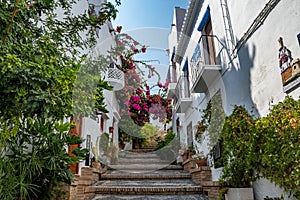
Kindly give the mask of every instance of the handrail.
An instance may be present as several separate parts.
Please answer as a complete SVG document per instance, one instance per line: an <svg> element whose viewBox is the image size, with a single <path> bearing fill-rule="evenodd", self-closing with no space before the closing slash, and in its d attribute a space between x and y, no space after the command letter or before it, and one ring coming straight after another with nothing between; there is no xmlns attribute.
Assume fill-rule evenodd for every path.
<svg viewBox="0 0 300 200"><path fill-rule="evenodd" d="M194 51L193 55L191 59L191 76L192 84L194 84L197 80L204 66L220 66L226 55L226 46L220 40L216 35L201 35L199 42L196 47ZM211 38L210 40L207 38Z"/></svg>
<svg viewBox="0 0 300 200"><path fill-rule="evenodd" d="M188 77L184 75L181 75L178 80L175 90L176 91L175 93L177 98L179 99L188 98L190 97L189 84Z"/></svg>

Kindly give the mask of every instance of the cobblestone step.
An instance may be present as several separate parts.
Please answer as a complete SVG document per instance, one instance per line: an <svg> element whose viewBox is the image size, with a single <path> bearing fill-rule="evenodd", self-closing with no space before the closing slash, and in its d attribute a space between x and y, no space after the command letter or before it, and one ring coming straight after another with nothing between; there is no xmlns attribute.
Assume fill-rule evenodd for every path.
<svg viewBox="0 0 300 200"><path fill-rule="evenodd" d="M130 152L126 152L126 157L124 158L128 159L132 159L130 158L135 159L139 158L146 159L152 159L150 158L160 159L160 157L155 153L142 153Z"/></svg>
<svg viewBox="0 0 300 200"><path fill-rule="evenodd" d="M91 200L208 200L207 196L199 194L194 194L190 195L146 195L123 195L97 195Z"/></svg>
<svg viewBox="0 0 300 200"><path fill-rule="evenodd" d="M136 187L146 188L161 187L165 188L176 187L192 187L196 186L192 180L190 179L161 179L153 180L149 179L145 179L143 180L104 180L98 181L95 185L95 186L108 187L123 187L121 186L129 187L133 187L138 188Z"/></svg>
<svg viewBox="0 0 300 200"><path fill-rule="evenodd" d="M118 171L115 172L117 173L106 173L101 176L101 179L108 180L106 179L112 180L119 179L117 180L122 180L126 179L130 180L145 179L151 180L156 179L191 179L191 175L190 174L183 171L178 170L178 172L174 172L175 170L171 172L171 170L166 170L164 171L155 171L152 173L143 173L145 172L137 173L132 173L126 172L128 173L122 173Z"/></svg>
<svg viewBox="0 0 300 200"><path fill-rule="evenodd" d="M138 170L150 171L163 169L172 170L178 170L182 169L182 166L177 165L159 164L133 164L127 165L123 164L120 164L116 165L108 165L108 169L115 170L134 170L140 171Z"/></svg>
<svg viewBox="0 0 300 200"><path fill-rule="evenodd" d="M156 154L152 152L145 152L143 148L142 150L136 150L131 152L127 152L125 157L119 159L119 164L115 165L109 165L106 173L102 174L100 180L94 185L85 188L85 193L94 195L92 199L95 200L126 200L197 200L195 199L204 200L208 200L207 196L203 194L203 187L194 183L191 178L191 174L183 170L182 166L178 165L170 164L170 162L160 160Z"/></svg>
<svg viewBox="0 0 300 200"><path fill-rule="evenodd" d="M112 194L133 195L146 195L165 194L163 195L169 194L173 195L178 194L202 194L204 189L200 186L171 186L159 185L151 187L147 186L137 186L131 187L133 186L127 186L121 185L123 186L106 186L108 187L102 186L92 186L85 188L85 193L104 194Z"/></svg>
<svg viewBox="0 0 300 200"><path fill-rule="evenodd" d="M150 152L154 152L156 150L153 148L142 148L140 149L134 149L130 150L131 152L146 153Z"/></svg>
<svg viewBox="0 0 300 200"><path fill-rule="evenodd" d="M148 163L157 164L168 164L171 162L167 161L163 161L157 158L148 158L150 159L142 158L133 158L129 159L125 158L120 158L119 161L119 163L124 164L138 164L142 163L144 164Z"/></svg>

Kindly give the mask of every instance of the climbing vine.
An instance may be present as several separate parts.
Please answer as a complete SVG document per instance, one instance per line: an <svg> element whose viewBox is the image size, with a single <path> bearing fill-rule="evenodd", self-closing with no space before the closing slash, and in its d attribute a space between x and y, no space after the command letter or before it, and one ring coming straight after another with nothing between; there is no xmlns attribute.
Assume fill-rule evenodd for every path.
<svg viewBox="0 0 300 200"><path fill-rule="evenodd" d="M222 160L225 165L223 172L222 180L226 182L231 186L244 186L248 185L254 180L260 177L265 177L288 192L291 192L295 197L300 198L300 138L300 99L295 100L287 95L284 101L274 105L269 114L265 117L255 119L248 113L246 109L240 106L236 106L230 116L226 117L225 123L221 134L222 148Z"/></svg>

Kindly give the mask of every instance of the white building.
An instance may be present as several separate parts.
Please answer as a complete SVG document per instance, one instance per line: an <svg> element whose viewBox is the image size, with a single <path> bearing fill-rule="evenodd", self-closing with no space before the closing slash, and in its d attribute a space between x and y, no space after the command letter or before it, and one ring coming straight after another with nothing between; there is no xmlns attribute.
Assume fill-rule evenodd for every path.
<svg viewBox="0 0 300 200"><path fill-rule="evenodd" d="M280 46L278 42L279 37L283 38L284 44L292 53L294 60L300 58L299 37L300 30L299 15L300 3L296 0L266 0L258 2L249 0L244 1L224 0L217 1L213 0L191 0L185 14L183 24L179 23L183 16L178 15L180 8L175 8L173 24L169 38L170 60L169 76L170 82L168 89L168 96L174 98L173 131L179 133L182 146L194 145L208 154L210 147L207 140L202 141L201 145L195 140L193 135L195 131L193 127L201 120L201 110L206 108L208 101L219 91L221 95L223 109L227 115L231 114L234 105L243 105L248 111L252 111L258 116L263 117L267 115L271 105L283 100L287 94L297 99L300 95L300 78L296 79L283 86L278 56ZM254 184L255 199L261 200L268 196L281 196L284 191L276 187L267 180L261 179ZM213 181L219 180L221 168L216 169L212 168ZM296 73L296 69L289 69Z"/></svg>
<svg viewBox="0 0 300 200"><path fill-rule="evenodd" d="M90 152L89 157L86 158L86 161L81 162L77 167L77 173L81 174L81 167L91 165L91 158L94 156L92 152L92 147L94 146L98 148L96 143L97 137L100 137L104 132L109 134L110 145L113 145L118 148L118 123L120 119L119 110L119 104L116 97L115 91L121 89L124 85L124 75L121 71L116 68L110 68L114 65L110 65L102 74L99 74L99 78L104 78L113 87L113 91L104 90L104 102L106 106L108 113L96 112L96 117L85 117L81 120L78 131L80 136L86 140L81 146L83 148L87 148ZM83 53L92 52L90 56L97 59L98 56L107 56L110 49L115 46L115 33L113 28L111 22L107 21L101 28L96 30L96 45L95 49L89 49ZM95 13L99 12L104 1L105 0L90 0L88 1L80 1L74 6L73 11L75 14L79 12L87 12L90 8L94 9Z"/></svg>

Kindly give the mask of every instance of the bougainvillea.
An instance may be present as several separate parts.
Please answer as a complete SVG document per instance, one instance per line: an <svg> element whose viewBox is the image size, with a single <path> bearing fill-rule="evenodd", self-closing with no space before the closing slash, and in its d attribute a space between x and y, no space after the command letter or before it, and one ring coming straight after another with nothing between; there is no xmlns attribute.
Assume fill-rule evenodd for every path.
<svg viewBox="0 0 300 200"><path fill-rule="evenodd" d="M168 80L164 85L160 81L160 76L152 65L148 65L146 62L134 60L134 55L141 53L145 53L147 49L146 46L142 45L127 34L119 33L116 37L116 42L117 46L110 51L111 55L119 57L121 60L121 65L117 65L118 68L124 72L125 78L124 88L116 93L117 95L121 109L120 116L124 118L128 116L132 119L135 124L142 127L146 122L150 122L150 117L155 120L158 120L163 123L170 121L172 114L172 109L170 101L166 97L166 89L168 86ZM158 84L152 87L152 88L158 86L160 89L158 94L151 95L150 92L151 88L147 84L145 78L145 71L140 68L142 67L148 71L147 77L151 79L154 75L158 77ZM123 27L118 26L118 33Z"/></svg>
<svg viewBox="0 0 300 200"><path fill-rule="evenodd" d="M157 94L150 95L150 87L146 85L146 89L145 91L141 89L137 89L135 94L131 96L129 100L125 103L129 108L128 115L129 113L131 118L138 126L143 126L145 123L150 121L150 116L154 120L158 120L162 123L167 122L171 120L172 113L171 100L167 100L167 99Z"/></svg>

